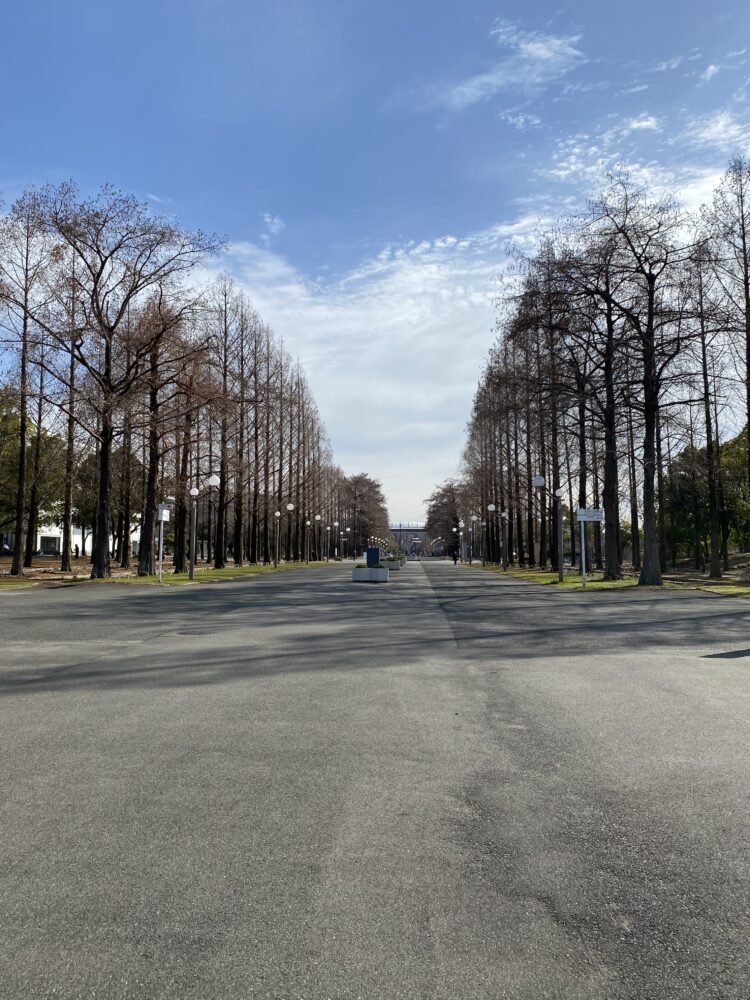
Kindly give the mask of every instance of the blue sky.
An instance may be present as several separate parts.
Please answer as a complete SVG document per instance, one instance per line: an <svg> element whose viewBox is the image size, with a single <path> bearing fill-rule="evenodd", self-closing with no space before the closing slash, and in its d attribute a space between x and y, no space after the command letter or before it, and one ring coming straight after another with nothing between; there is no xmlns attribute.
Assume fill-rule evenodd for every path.
<svg viewBox="0 0 750 1000"><path fill-rule="evenodd" d="M87 191L106 181L136 194L185 223L227 235L231 247L222 265L245 284L256 305L306 367L338 459L347 471L366 470L382 479L394 518L419 518L422 500L439 480L455 472L476 378L492 337L492 299L509 240L527 242L541 221L574 210L601 179L604 167L622 161L655 186L677 186L691 207L706 198L730 155L749 152L750 6L746 2L516 3L356 0L245 2L238 0L162 0L116 4L84 0L13 2L4 9L0 87L4 139L0 152L0 191L8 202L26 185L73 178Z"/></svg>

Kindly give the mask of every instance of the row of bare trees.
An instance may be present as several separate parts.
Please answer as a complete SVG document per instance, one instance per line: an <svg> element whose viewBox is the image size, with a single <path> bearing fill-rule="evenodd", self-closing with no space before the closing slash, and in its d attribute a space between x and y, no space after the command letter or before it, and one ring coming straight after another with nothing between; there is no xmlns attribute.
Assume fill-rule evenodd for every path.
<svg viewBox="0 0 750 1000"><path fill-rule="evenodd" d="M696 216L689 216L672 196L655 197L623 175L613 177L586 212L541 239L534 255L521 260L513 281L500 303L498 335L476 393L464 454L462 480L456 485L457 515L467 522L473 513L485 521L483 543L488 557L499 560L499 515L507 526L508 557L522 564L558 565L556 497L561 497L567 512L566 547L574 564L580 557L576 508L604 508L604 526L590 525L586 548L607 579L619 579L626 556L638 571L640 584L659 585L669 560L686 548L718 578L727 566L730 543L745 549L750 541L750 380L750 164L741 158L731 162L711 202ZM544 490L534 488L535 476L544 476Z"/></svg>
<svg viewBox="0 0 750 1000"><path fill-rule="evenodd" d="M175 510L170 532L176 572L187 567L190 511L196 510L196 532L201 555L221 569L230 556L236 564L319 557L338 551L343 530L352 552L371 534L387 532L387 514L379 484L365 475L346 477L336 465L304 373L230 279L224 276L207 285L198 280L197 268L222 249L216 237L186 231L132 197L107 188L91 199L82 199L72 184L26 192L0 219L0 280L4 357L9 366L4 429L15 436L13 510L5 513L14 538L12 574L30 564L39 518L57 516L63 528L62 569L70 570L73 524L89 529L93 578L110 576L112 561L130 567L132 532L139 531L138 574L153 573L158 506L169 500Z"/></svg>

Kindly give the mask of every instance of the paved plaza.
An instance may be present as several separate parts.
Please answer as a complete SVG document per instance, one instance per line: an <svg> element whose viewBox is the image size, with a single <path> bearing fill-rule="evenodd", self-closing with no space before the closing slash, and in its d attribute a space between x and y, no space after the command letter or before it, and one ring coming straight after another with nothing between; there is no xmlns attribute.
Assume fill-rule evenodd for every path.
<svg viewBox="0 0 750 1000"><path fill-rule="evenodd" d="M486 998L595 1000L747 997L750 993L750 603L700 594L628 591L559 593L453 564L410 563L386 585L352 585L348 566L334 565L233 583L176 588L101 585L0 593L0 669L0 997L121 1000Z"/></svg>

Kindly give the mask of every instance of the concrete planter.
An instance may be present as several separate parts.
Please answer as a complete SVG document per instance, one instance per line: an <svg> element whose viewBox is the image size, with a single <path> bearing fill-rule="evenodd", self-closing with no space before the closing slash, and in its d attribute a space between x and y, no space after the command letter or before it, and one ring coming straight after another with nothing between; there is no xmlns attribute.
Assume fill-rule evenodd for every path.
<svg viewBox="0 0 750 1000"><path fill-rule="evenodd" d="M364 567L360 568L355 567L352 571L352 582L371 582L375 583L388 582L389 578L389 572L388 568L377 569Z"/></svg>
<svg viewBox="0 0 750 1000"><path fill-rule="evenodd" d="M386 565L389 570L395 570L397 571L401 569L401 562L396 559L394 560L384 560L384 565Z"/></svg>

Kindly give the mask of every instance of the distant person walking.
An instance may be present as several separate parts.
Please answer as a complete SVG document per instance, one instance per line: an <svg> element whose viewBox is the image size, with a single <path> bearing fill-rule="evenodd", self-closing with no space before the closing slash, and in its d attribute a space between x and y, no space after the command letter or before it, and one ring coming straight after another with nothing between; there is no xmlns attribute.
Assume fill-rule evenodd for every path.
<svg viewBox="0 0 750 1000"><path fill-rule="evenodd" d="M454 565L456 565L458 561L458 553L454 551L453 555L453 559Z"/></svg>
<svg viewBox="0 0 750 1000"><path fill-rule="evenodd" d="M79 558L79 554L80 550L78 545L77 543L74 547L74 558L77 559Z"/></svg>

